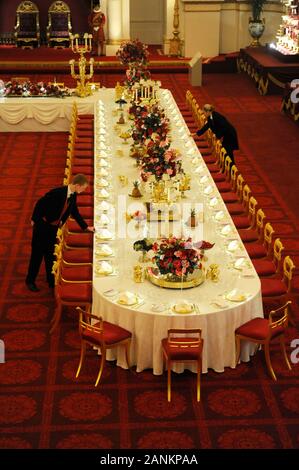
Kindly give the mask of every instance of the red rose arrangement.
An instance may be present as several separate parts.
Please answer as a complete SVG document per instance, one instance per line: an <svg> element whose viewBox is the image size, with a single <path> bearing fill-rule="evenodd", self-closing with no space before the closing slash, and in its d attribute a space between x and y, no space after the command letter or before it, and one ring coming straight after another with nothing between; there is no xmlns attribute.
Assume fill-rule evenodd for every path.
<svg viewBox="0 0 299 470"><path fill-rule="evenodd" d="M155 242L152 247L155 254L153 260L157 266L161 274L171 274L181 278L182 277L193 273L195 269L202 269L202 261L203 255L200 249L196 247L196 244L193 244L191 238L185 239L173 237L165 238Z"/></svg>
<svg viewBox="0 0 299 470"><path fill-rule="evenodd" d="M116 55L119 59L122 65L145 66L147 65L149 55L147 45L143 44L140 40L136 39L134 40L130 40L122 43L119 49L116 53Z"/></svg>

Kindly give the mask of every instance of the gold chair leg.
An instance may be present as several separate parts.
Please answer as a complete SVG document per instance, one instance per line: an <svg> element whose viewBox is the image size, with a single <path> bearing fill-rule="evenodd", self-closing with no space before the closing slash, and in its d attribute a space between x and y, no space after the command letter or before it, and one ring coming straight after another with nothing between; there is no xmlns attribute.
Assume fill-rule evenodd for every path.
<svg viewBox="0 0 299 470"><path fill-rule="evenodd" d="M62 306L60 303L56 306L55 310L54 315L51 321L52 325L50 330L50 334L52 334L57 327L60 321L61 317L62 310Z"/></svg>
<svg viewBox="0 0 299 470"><path fill-rule="evenodd" d="M275 381L277 380L276 376L272 367L270 356L269 347L269 343L266 343L264 346L264 350L266 362L268 370L269 371L271 376Z"/></svg>
<svg viewBox="0 0 299 470"><path fill-rule="evenodd" d="M198 363L197 372L197 402L201 401L200 400L200 379L201 371L201 367Z"/></svg>
<svg viewBox="0 0 299 470"><path fill-rule="evenodd" d="M171 362L169 361L167 361L167 399L169 403L171 400Z"/></svg>
<svg viewBox="0 0 299 470"><path fill-rule="evenodd" d="M280 338L280 344L282 351L285 362L289 370L292 370L292 368L288 359L288 358L285 345L284 337L282 335Z"/></svg>
<svg viewBox="0 0 299 470"><path fill-rule="evenodd" d="M81 370L85 355L86 349L86 345L85 341L82 341L81 346L81 350L79 363L78 368L76 374L76 378L78 377Z"/></svg>
<svg viewBox="0 0 299 470"><path fill-rule="evenodd" d="M129 355L130 345L130 341L128 341L125 345L125 351L126 359L128 367L129 371L130 369L130 359Z"/></svg>
<svg viewBox="0 0 299 470"><path fill-rule="evenodd" d="M99 372L95 383L95 387L97 386L101 378L101 377L104 367L106 360L106 350L104 349L102 350L101 351L101 363Z"/></svg>
<svg viewBox="0 0 299 470"><path fill-rule="evenodd" d="M238 364L240 359L240 349L241 351L240 345L240 341L241 343L240 337L236 335L235 340L235 357L236 355L235 361L236 359L235 366L239 365Z"/></svg>

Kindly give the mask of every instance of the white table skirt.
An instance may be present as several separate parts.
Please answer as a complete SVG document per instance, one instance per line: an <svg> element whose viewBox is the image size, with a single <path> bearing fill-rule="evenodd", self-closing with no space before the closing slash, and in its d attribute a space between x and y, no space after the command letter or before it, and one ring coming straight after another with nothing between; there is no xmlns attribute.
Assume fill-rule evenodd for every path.
<svg viewBox="0 0 299 470"><path fill-rule="evenodd" d="M166 337L168 328L201 328L204 341L203 358L203 372L207 372L209 368L222 373L225 367L235 367L235 349L234 332L237 327L256 316L263 316L260 280L257 275L214 182L192 138L170 92L166 90L160 92L161 105L166 111L171 121L171 148L179 149L183 157L183 165L185 172L191 175L191 190L186 193L186 202L202 203L204 210L204 225L190 232L193 239L202 239L215 243L214 247L206 253L207 257L206 266L216 262L220 267L220 278L217 284L208 279L198 287L181 291L160 288L147 281L137 285L133 280L133 266L138 262L139 254L132 249L134 241L143 238L145 227L135 228L134 221L127 225L123 223L126 212L133 212L132 200L128 195L132 187L132 182L138 178L139 171L134 164L134 159L129 157L129 145L123 145L121 140L113 130L117 119L115 115L114 90L100 90L99 108L95 114L95 225L97 230L94 245L93 313L101 315L106 320L119 325L132 332L131 364L135 364L138 372L152 367L154 374L163 374L161 339ZM109 259L115 270L113 276L99 276L96 271L100 261L95 253L103 241L98 239L101 223L100 218L103 213L101 206L100 189L96 186L102 177L98 163L101 157L105 158L109 165L107 179L110 185L108 202L117 210L108 214L111 222L108 228L114 239L106 242L114 251L116 257ZM119 305L116 298L109 298L104 294L109 289L138 293L145 302L136 309ZM176 314L171 309L171 305L183 299L196 303L200 313ZM231 254L227 249L228 239L219 233L224 222L231 227L230 237L237 241L239 249ZM246 301L235 302L224 299L225 293L235 288L246 295ZM232 267L239 256L245 258L248 269L243 272ZM253 349L248 343L242 347L242 360L248 361ZM115 353L118 365L127 367L123 353L121 350ZM118 175L127 175L130 184L124 188L120 183ZM154 304L165 303L165 311L158 313L152 310ZM221 223L215 220L216 209L225 213ZM187 368L192 370L191 366L177 365L174 370L180 372ZM205 194L206 187L212 187L211 193ZM211 207L212 201L217 199L217 207ZM220 307L213 303L218 301L226 306ZM119 150L123 150L124 156L118 156ZM121 211L121 204L125 204L124 212ZM139 205L147 198L143 198L138 203ZM128 123L123 128L127 128L132 124ZM194 161L194 157L198 157L198 162Z"/></svg>
<svg viewBox="0 0 299 470"><path fill-rule="evenodd" d="M99 99L98 91L91 96L84 98L73 97L57 98L28 98L0 98L0 131L5 132L36 132L46 132L69 131L73 102L77 103L79 114L94 114L94 105Z"/></svg>

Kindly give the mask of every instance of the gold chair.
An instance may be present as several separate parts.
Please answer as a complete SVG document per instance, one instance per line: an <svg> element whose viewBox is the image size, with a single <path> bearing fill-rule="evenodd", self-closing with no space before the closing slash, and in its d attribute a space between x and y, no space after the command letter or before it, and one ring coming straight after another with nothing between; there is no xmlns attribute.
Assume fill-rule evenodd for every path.
<svg viewBox="0 0 299 470"><path fill-rule="evenodd" d="M39 14L39 10L35 3L27 0L20 3L16 11L16 24L14 28L15 29L14 33L16 45L23 48L32 48L40 45L40 37Z"/></svg>
<svg viewBox="0 0 299 470"><path fill-rule="evenodd" d="M203 340L201 337L201 329L169 329L167 338L162 339L162 347L163 355L166 361L167 373L167 398L169 403L171 400L171 370L173 362L184 362L182 363L196 362L197 366L197 401L200 401L200 378L202 367L202 360Z"/></svg>
<svg viewBox="0 0 299 470"><path fill-rule="evenodd" d="M81 339L81 351L79 365L76 374L76 378L79 376L85 356L87 344L100 350L101 354L101 358L100 369L95 384L96 387L100 381L106 360L106 352L107 350L116 348L120 346L125 348L126 359L128 367L130 370L129 351L131 341L132 333L117 325L105 321L100 317L91 314L79 307L76 307L80 314L79 321L79 332ZM91 320L96 320L96 322L91 326Z"/></svg>
<svg viewBox="0 0 299 470"><path fill-rule="evenodd" d="M236 350L236 366L238 363L240 358L241 344L241 340L252 342L256 344L258 349L260 344L264 349L265 357L268 370L272 378L277 381L277 379L272 366L270 356L270 343L275 339L279 339L281 348L285 362L289 370L291 370L291 366L288 359L286 351L284 334L285 336L285 331L288 325L288 308L292 301L288 301L288 302L276 310L272 310L269 314L269 318L254 318L239 327L235 330Z"/></svg>
<svg viewBox="0 0 299 470"><path fill-rule="evenodd" d="M61 1L54 1L50 6L48 12L47 40L48 47L54 46L55 48L62 47L69 47L70 41L70 36L72 32L71 19L70 15L71 15L69 6L65 2Z"/></svg>

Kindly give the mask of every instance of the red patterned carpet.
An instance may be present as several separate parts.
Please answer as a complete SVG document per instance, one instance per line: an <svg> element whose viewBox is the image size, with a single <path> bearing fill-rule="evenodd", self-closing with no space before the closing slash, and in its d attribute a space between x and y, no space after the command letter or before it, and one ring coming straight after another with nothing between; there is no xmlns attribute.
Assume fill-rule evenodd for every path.
<svg viewBox="0 0 299 470"><path fill-rule="evenodd" d="M6 347L6 364L0 364L0 448L21 449L78 449L82 448L105 449L299 449L299 367L297 363L289 373L283 366L277 348L273 349L273 365L279 380L275 384L267 374L263 355L260 351L250 362L220 374L210 371L202 377L202 401L197 405L195 394L195 377L192 373L173 374L173 401L169 405L166 398L166 376L153 376L151 370L136 374L116 367L114 363L107 364L101 384L96 390L93 385L98 369L98 360L95 353L91 352L78 380L73 380L79 357L79 341L73 312L64 312L63 322L54 335L49 336L49 321L53 313L53 298L41 273L39 279L40 293L34 294L26 290L24 282L28 259L31 229L29 224L33 205L37 197L53 186L61 184L66 154L67 135L63 133L47 134L1 134L0 139L0 275L2 280L0 289L1 335ZM296 167L298 175L298 150L295 125L279 112L278 97L260 97L249 80L243 76L209 76L205 80L205 87L192 90L200 103L213 101L217 106L238 127L241 147L237 164L298 267L299 265L298 213L295 201L299 191L294 184ZM183 102L188 83L186 75L166 75L158 75L164 86L172 90L178 102ZM119 77L106 75L100 78L104 86L113 86ZM288 341L299 337L298 328L289 327ZM298 302L299 284L297 270L294 300Z"/></svg>

